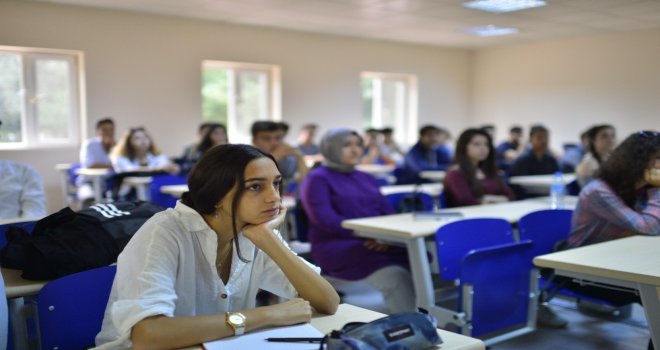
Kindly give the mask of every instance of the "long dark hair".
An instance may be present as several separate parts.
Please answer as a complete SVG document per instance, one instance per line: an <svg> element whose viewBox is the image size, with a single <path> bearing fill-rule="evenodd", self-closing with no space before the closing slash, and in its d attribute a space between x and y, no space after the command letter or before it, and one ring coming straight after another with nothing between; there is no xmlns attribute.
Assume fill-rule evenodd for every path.
<svg viewBox="0 0 660 350"><path fill-rule="evenodd" d="M654 156L660 151L660 133L653 131L640 131L629 136L614 150L610 156L601 166L598 177L604 181L629 207L633 208L636 200L636 186L638 182L644 178L645 170L649 167L649 163Z"/></svg>
<svg viewBox="0 0 660 350"><path fill-rule="evenodd" d="M487 178L492 178L499 179L497 176L497 168L495 158L495 153L491 137L487 132L481 129L469 128L460 135L457 141L453 163L457 165L467 176L469 186L474 195L478 197L483 196L483 186L481 182L477 180L477 168L481 170ZM477 134L483 136L487 139L489 151L488 157L484 160L478 163L476 168L468 157L467 150L468 145Z"/></svg>
<svg viewBox="0 0 660 350"><path fill-rule="evenodd" d="M216 129L220 129L224 130L226 136L227 133L226 128L223 124L217 123L209 123L205 129L203 133L202 139L197 145L195 150L203 154L207 151L214 146L213 141L211 136Z"/></svg>
<svg viewBox="0 0 660 350"><path fill-rule="evenodd" d="M238 255L242 261L247 262L241 255L240 248L238 244L238 229L236 225L236 217L240 201L244 192L243 186L245 169L249 163L253 160L265 157L271 159L277 167L277 163L271 155L263 152L253 146L241 144L226 144L211 148L193 167L188 178L188 186L189 190L182 195L182 202L201 214L212 214L216 209L216 205L236 186L236 191L232 203L232 229Z"/></svg>
<svg viewBox="0 0 660 350"><path fill-rule="evenodd" d="M614 131L615 130L613 126L609 124L602 124L594 126L587 131L588 145L588 150L596 160L597 160L598 164L602 164L603 160L600 154L596 151L595 141L599 133L604 130L610 129Z"/></svg>

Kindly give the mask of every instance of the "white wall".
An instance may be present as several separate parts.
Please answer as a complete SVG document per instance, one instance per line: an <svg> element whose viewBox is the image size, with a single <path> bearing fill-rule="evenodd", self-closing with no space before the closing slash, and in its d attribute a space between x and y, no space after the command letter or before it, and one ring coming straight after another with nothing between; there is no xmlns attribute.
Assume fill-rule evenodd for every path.
<svg viewBox="0 0 660 350"><path fill-rule="evenodd" d="M87 133L91 133L95 121L104 116L113 116L118 123L118 131L140 124L147 127L165 153L178 155L183 145L193 141L196 128L201 119L200 75L202 59L210 59L275 64L282 68L282 120L291 123L293 135L304 122L316 121L324 129L339 126L360 128L361 102L359 75L362 70L416 74L419 79L419 123L436 123L457 131L468 125L473 52L463 49L441 48L286 31L79 7L29 2L0 1L0 45L83 50L86 63L87 107ZM34 151L0 151L0 158L17 160L33 164L45 179L49 210L53 211L61 207L57 175L53 167L55 163L77 161L77 148L66 148Z"/></svg>
<svg viewBox="0 0 660 350"><path fill-rule="evenodd" d="M598 123L611 123L616 127L619 140L640 129L660 129L660 31L624 34L552 41L507 47L481 50L475 56L473 106L475 123L497 123L499 137L505 137L509 124L518 123L527 128L530 124L541 122L551 130L551 139L554 148L559 149L562 142L576 141L580 132L590 125Z"/></svg>

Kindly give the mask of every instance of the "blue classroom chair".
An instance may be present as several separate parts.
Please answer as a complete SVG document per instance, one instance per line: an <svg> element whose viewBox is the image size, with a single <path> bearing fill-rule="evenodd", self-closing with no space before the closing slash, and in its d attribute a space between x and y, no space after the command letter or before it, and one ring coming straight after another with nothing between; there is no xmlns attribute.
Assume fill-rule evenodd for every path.
<svg viewBox="0 0 660 350"><path fill-rule="evenodd" d="M490 246L514 242L513 231L510 223L504 219L492 218L474 218L460 220L448 223L440 227L436 232L435 237L439 268L441 278L445 280L455 280L459 278L461 262L468 252L474 249Z"/></svg>
<svg viewBox="0 0 660 350"><path fill-rule="evenodd" d="M46 284L40 292L38 298L38 321L41 338L42 349L83 349L94 346L96 334L100 331L105 310L116 271L116 265L92 269L62 277Z"/></svg>
<svg viewBox="0 0 660 350"><path fill-rule="evenodd" d="M463 258L460 268L460 311L465 312L467 325L462 328L462 333L468 336L486 338L485 343L491 344L511 338L534 330L535 318L536 289L530 282L532 266L531 259L532 244L529 240L515 243L510 243L480 248L472 250Z"/></svg>
<svg viewBox="0 0 660 350"><path fill-rule="evenodd" d="M159 205L166 208L173 208L176 204L178 197L163 193L160 190L161 187L167 185L178 185L187 183L187 178L183 176L178 175L164 174L153 175L150 185L150 201L155 204Z"/></svg>

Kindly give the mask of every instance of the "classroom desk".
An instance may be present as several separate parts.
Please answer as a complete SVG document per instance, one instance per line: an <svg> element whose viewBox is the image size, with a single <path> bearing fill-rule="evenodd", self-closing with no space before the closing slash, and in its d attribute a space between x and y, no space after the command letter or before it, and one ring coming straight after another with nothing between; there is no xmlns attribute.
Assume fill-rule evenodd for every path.
<svg viewBox="0 0 660 350"><path fill-rule="evenodd" d="M93 188L95 202L101 202L103 199L103 186L102 181L111 174L112 174L113 170L109 168L80 168L76 170L76 174L84 176L91 179Z"/></svg>
<svg viewBox="0 0 660 350"><path fill-rule="evenodd" d="M660 237L644 236L634 236L620 239L539 256L534 259L534 264L541 267L554 268L556 274L573 278L584 281L589 281L636 289L639 291L655 348L660 345Z"/></svg>
<svg viewBox="0 0 660 350"><path fill-rule="evenodd" d="M428 194L433 197L438 197L442 193L443 189L443 185L440 183L427 183L429 184L412 185L414 184L402 185L381 186L380 189L381 194L385 195L404 192L417 192L424 193Z"/></svg>
<svg viewBox="0 0 660 350"><path fill-rule="evenodd" d="M441 170L427 170L425 171L421 171L419 175L421 178L429 180L435 182L443 182L444 179L446 175L446 172Z"/></svg>
<svg viewBox="0 0 660 350"><path fill-rule="evenodd" d="M36 313L36 309L33 304L26 305L24 298L38 295L39 292L48 281L32 281L21 278L22 270L11 269L2 267L1 271L5 284L5 291L8 304L8 313L12 325L11 330L15 349L29 349L27 322L28 318L35 318Z"/></svg>
<svg viewBox="0 0 660 350"><path fill-rule="evenodd" d="M369 322L387 316L387 315L352 305L348 304L340 304L337 312L333 315L328 315L314 314L310 323L313 327L326 334L333 330L339 329L349 322ZM445 350L484 350L486 345L480 340L440 329L437 329L438 333L443 341L443 343L432 349ZM187 347L185 350L202 350L201 346ZM263 347L267 350L267 345ZM319 345L315 345L317 349Z"/></svg>
<svg viewBox="0 0 660 350"><path fill-rule="evenodd" d="M538 175L518 176L514 176L509 178L509 183L512 184L521 186L526 187L541 188L549 190L554 181L554 174L550 174L548 175ZM572 183L576 178L575 174L564 174L562 176L564 184Z"/></svg>
<svg viewBox="0 0 660 350"><path fill-rule="evenodd" d="M150 185L154 178L150 176L129 176L124 178L122 184L125 184L134 187L136 191L136 196L138 200L145 201L150 201Z"/></svg>
<svg viewBox="0 0 660 350"><path fill-rule="evenodd" d="M382 177L382 176L391 174L395 167L393 165L375 164L356 164L356 169L363 172L368 173L374 176Z"/></svg>
<svg viewBox="0 0 660 350"><path fill-rule="evenodd" d="M354 230L354 235L369 238L405 245L407 249L418 306L429 310L438 320L440 325L452 322L461 321L464 315L458 314L454 311L436 306L434 291L431 275L431 268L427 258L426 238L434 235L438 228L447 223L464 218L478 218L489 217L502 218L513 223L517 222L522 216L535 211L549 208L549 197L539 197L520 201L445 209L439 211L459 212L464 216L459 218L427 219L415 220L414 216L410 213L344 220L341 226L347 229ZM568 196L565 200L565 207L570 209L574 208L578 197Z"/></svg>

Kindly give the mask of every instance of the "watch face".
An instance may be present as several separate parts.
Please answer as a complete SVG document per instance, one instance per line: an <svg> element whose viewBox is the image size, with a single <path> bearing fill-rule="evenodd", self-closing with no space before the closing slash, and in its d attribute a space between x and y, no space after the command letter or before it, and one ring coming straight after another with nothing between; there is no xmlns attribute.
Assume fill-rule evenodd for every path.
<svg viewBox="0 0 660 350"><path fill-rule="evenodd" d="M229 316L229 321L234 324L238 325L243 323L243 319L241 316L234 314L233 314Z"/></svg>

